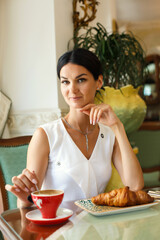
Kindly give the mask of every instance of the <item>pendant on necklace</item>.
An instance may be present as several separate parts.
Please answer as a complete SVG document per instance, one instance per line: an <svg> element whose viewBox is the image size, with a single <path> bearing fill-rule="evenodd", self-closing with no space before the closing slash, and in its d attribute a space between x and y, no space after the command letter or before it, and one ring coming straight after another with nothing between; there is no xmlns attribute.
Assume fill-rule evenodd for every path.
<svg viewBox="0 0 160 240"><path fill-rule="evenodd" d="M89 143L88 138L88 134L92 133L95 128L95 125L94 127L89 133L88 131L88 127L87 129L87 133L86 134L82 132L82 131L75 128L70 125L65 118L63 118L65 122L68 126L76 131L81 133L81 134L85 136L86 142L86 147L87 153L89 148L89 144L88 141Z"/></svg>
<svg viewBox="0 0 160 240"><path fill-rule="evenodd" d="M84 135L86 139L86 147L88 153L88 147L89 149L88 142L88 138L87 134Z"/></svg>

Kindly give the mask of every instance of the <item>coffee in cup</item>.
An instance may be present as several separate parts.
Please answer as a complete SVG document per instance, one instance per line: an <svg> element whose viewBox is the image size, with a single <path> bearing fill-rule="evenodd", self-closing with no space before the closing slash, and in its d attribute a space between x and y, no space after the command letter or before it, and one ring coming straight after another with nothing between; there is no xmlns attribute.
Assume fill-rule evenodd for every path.
<svg viewBox="0 0 160 240"><path fill-rule="evenodd" d="M64 194L63 190L50 189L48 190L43 190L32 192L31 195L32 199L34 203L40 211L42 215L43 218L54 218L56 217L56 213L58 209L58 208L61 203L63 199Z"/></svg>

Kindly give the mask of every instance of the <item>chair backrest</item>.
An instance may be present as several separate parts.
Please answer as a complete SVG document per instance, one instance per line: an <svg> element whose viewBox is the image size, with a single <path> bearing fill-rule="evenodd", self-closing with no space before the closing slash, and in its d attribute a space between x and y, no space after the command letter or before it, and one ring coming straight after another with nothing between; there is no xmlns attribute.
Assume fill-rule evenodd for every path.
<svg viewBox="0 0 160 240"><path fill-rule="evenodd" d="M146 129L141 128L141 129L132 133L129 137L131 142L135 142L137 147L139 148L139 152L137 155L138 158L143 171L144 180L145 186L145 188L154 187L160 187L160 150L159 143L160 133L160 129L156 130L157 129Z"/></svg>
<svg viewBox="0 0 160 240"><path fill-rule="evenodd" d="M5 184L12 184L11 180L13 176L19 175L21 172L26 166L26 162L28 145L30 141L32 136L22 136L18 137L5 139L0 139L0 188L2 197L3 209L4 211L10 209L16 208L16 204L17 200L15 196L11 193L6 191L5 188Z"/></svg>

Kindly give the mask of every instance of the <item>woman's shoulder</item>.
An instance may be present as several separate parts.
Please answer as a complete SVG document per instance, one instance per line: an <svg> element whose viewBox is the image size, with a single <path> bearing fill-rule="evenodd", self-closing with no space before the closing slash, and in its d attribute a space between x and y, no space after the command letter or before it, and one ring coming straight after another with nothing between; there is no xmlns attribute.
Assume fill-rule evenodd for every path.
<svg viewBox="0 0 160 240"><path fill-rule="evenodd" d="M54 120L50 122L43 124L39 126L39 129L43 129L49 139L52 138L53 135L54 137L59 133L61 132L63 128L62 129L63 125L62 127L62 122L61 118Z"/></svg>
<svg viewBox="0 0 160 240"><path fill-rule="evenodd" d="M42 125L40 125L39 129L44 129L41 131L45 130L44 131L47 136L50 147L54 144L53 143L61 138L62 135L63 137L64 129L63 124L61 118L60 118L58 119L57 119L53 121L46 123Z"/></svg>

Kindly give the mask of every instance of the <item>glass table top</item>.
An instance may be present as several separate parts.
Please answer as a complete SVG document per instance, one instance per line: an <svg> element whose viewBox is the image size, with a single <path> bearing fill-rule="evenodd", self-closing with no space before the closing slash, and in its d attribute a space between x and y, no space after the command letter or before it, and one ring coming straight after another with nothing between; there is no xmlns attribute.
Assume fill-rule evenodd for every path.
<svg viewBox="0 0 160 240"><path fill-rule="evenodd" d="M106 216L97 217L83 211L79 216L79 222L76 218L76 223L70 229L66 230L66 226L63 231L58 237L56 232L51 236L53 237L55 236L57 240L71 239L82 240L86 240L90 239L95 240L104 240L102 239L108 240L112 239L135 240L159 239L160 231L160 204L145 210L138 211L125 213ZM52 239L51 237L47 239Z"/></svg>
<svg viewBox="0 0 160 240"><path fill-rule="evenodd" d="M26 240L35 239L41 239L74 240L112 240L122 239L125 240L154 240L159 239L160 231L160 201L158 204L146 209L135 211L104 216L95 216L85 211L80 212L78 215L73 215L66 223L50 226L41 226L33 223L29 221L25 218L25 213L30 210L26 209L21 209L11 210L4 212L1 216L1 220L5 221L8 225L8 231L10 234L13 230L20 237L14 239L28 239Z"/></svg>

